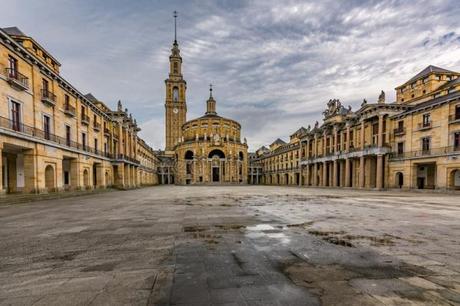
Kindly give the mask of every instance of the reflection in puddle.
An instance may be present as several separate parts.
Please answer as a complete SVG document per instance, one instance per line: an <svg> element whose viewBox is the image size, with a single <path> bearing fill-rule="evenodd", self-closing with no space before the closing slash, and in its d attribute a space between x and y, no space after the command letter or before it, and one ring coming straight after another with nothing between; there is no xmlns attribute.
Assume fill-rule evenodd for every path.
<svg viewBox="0 0 460 306"><path fill-rule="evenodd" d="M246 228L250 231L263 231L272 230L276 229L272 226L268 224L257 224L259 225L251 226L250 226Z"/></svg>
<svg viewBox="0 0 460 306"><path fill-rule="evenodd" d="M264 238L269 238L278 240L281 244L286 244L290 243L290 238L284 233L279 231L279 227L277 230L274 226L267 224L257 224L259 225L251 226L247 227L246 237L253 239ZM264 247L262 248L266 248L268 247Z"/></svg>

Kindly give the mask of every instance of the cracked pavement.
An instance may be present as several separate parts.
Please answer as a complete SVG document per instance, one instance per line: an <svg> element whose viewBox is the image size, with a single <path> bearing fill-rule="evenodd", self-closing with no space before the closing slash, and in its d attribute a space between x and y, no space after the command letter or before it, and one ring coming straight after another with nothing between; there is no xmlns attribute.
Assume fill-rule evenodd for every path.
<svg viewBox="0 0 460 306"><path fill-rule="evenodd" d="M455 194L343 190L269 186L159 186L128 191L117 191L94 195L21 204L0 206L0 305L398 305L460 305L460 196Z"/></svg>

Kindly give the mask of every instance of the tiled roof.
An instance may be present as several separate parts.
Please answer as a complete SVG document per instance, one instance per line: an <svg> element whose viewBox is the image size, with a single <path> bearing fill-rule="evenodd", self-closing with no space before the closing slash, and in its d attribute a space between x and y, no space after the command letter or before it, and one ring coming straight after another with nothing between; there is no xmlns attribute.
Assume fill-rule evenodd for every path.
<svg viewBox="0 0 460 306"><path fill-rule="evenodd" d="M9 35L16 36L26 36L19 28L15 27L6 27L1 29Z"/></svg>
<svg viewBox="0 0 460 306"><path fill-rule="evenodd" d="M455 72L442 68L436 66L430 65L424 69L413 77L408 81L407 80L406 84L409 83L416 81L416 80L424 77L434 72L435 73L442 73L455 74Z"/></svg>

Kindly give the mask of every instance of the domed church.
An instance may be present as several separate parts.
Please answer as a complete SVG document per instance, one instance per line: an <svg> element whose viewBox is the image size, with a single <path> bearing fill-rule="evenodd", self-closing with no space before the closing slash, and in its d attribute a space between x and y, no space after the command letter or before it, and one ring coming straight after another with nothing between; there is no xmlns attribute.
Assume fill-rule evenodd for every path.
<svg viewBox="0 0 460 306"><path fill-rule="evenodd" d="M180 52L175 29L175 38L169 59L170 63L169 77L165 81L166 89L165 118L166 147L160 159L162 163L159 169L159 179L162 184L246 184L248 173L247 144L241 140L241 125L236 121L219 116L216 111L216 100L214 99L211 84L209 98L206 103L206 111L203 116L189 121L186 120L187 109L186 98L186 82L183 78L182 71L182 59Z"/></svg>

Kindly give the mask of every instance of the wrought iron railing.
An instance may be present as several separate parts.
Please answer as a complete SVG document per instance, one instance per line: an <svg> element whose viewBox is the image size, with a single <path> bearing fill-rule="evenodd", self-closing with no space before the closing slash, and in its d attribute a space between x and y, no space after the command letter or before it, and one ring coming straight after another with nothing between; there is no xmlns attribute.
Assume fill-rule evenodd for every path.
<svg viewBox="0 0 460 306"><path fill-rule="evenodd" d="M460 121L460 114L456 114L452 115L449 115L449 122L451 122Z"/></svg>
<svg viewBox="0 0 460 306"><path fill-rule="evenodd" d="M93 127L94 129L99 131L101 128L101 124L95 121L93 123Z"/></svg>
<svg viewBox="0 0 460 306"><path fill-rule="evenodd" d="M12 81L24 88L28 90L29 86L28 78L24 75L18 72L17 69L6 68L5 71L6 77L7 75L8 80Z"/></svg>
<svg viewBox="0 0 460 306"><path fill-rule="evenodd" d="M71 105L67 103L67 104L64 105L64 112L69 115L74 116L75 116L76 112L76 108Z"/></svg>
<svg viewBox="0 0 460 306"><path fill-rule="evenodd" d="M403 127L397 127L399 128L395 128L393 132L395 136L396 135L401 135L405 134L405 128Z"/></svg>
<svg viewBox="0 0 460 306"><path fill-rule="evenodd" d="M428 129L432 128L432 122L430 121L428 122L426 122L418 123L417 127L419 131L420 130Z"/></svg>
<svg viewBox="0 0 460 306"><path fill-rule="evenodd" d="M41 89L41 98L43 102L46 102L54 105L56 102L56 95L49 90L47 89Z"/></svg>
<svg viewBox="0 0 460 306"><path fill-rule="evenodd" d="M81 122L84 124L88 125L90 120L88 115L84 114L81 114Z"/></svg>
<svg viewBox="0 0 460 306"><path fill-rule="evenodd" d="M460 146L449 146L445 147L433 148L429 149L421 150L399 153L400 152L393 152L390 154L390 158L393 159L397 159L418 158L422 157L439 156L446 155L456 153L460 154Z"/></svg>
<svg viewBox="0 0 460 306"><path fill-rule="evenodd" d="M113 158L113 155L109 153L100 151L87 145L83 144L73 141L68 138L59 136L43 130L29 126L17 121L8 119L9 118L0 117L0 127L8 129L34 137L52 142L69 147L81 150L109 158Z"/></svg>

